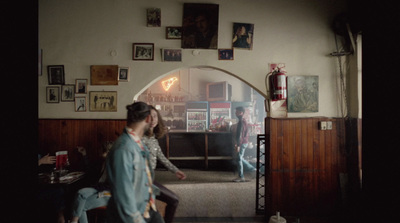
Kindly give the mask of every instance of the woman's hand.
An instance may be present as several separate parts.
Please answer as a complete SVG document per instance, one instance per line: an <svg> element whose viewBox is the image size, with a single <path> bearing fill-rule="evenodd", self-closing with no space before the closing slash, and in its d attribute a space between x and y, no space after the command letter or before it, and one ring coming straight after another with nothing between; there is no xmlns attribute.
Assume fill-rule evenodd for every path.
<svg viewBox="0 0 400 223"><path fill-rule="evenodd" d="M182 180L186 179L186 177L185 173L181 172L183 171L178 170L175 174L178 179Z"/></svg>
<svg viewBox="0 0 400 223"><path fill-rule="evenodd" d="M56 157L54 156L49 156L49 154L47 154L47 155L43 157L40 160L39 158L38 164L39 166L43 164L54 164L56 161Z"/></svg>

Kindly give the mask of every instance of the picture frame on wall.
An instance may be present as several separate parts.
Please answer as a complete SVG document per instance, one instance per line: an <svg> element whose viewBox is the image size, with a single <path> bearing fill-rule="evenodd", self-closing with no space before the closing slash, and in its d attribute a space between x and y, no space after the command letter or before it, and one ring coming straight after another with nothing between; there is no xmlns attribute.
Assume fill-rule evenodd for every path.
<svg viewBox="0 0 400 223"><path fill-rule="evenodd" d="M218 59L221 60L234 60L234 50L232 49L218 49Z"/></svg>
<svg viewBox="0 0 400 223"><path fill-rule="evenodd" d="M75 99L75 112L86 112L87 110L87 100L86 96L76 96Z"/></svg>
<svg viewBox="0 0 400 223"><path fill-rule="evenodd" d="M89 111L96 112L116 112L117 110L117 91L90 91L89 94Z"/></svg>
<svg viewBox="0 0 400 223"><path fill-rule="evenodd" d="M218 49L218 36L219 14L219 4L189 3L184 3L183 10L182 33L181 48L212 49Z"/></svg>
<svg viewBox="0 0 400 223"><path fill-rule="evenodd" d="M154 43L133 43L133 60L137 60L150 61L154 60Z"/></svg>
<svg viewBox="0 0 400 223"><path fill-rule="evenodd" d="M76 79L75 82L75 89L76 89L75 93L78 94L86 94L87 92L87 87L88 79Z"/></svg>
<svg viewBox="0 0 400 223"><path fill-rule="evenodd" d="M167 62L181 62L182 60L182 49L173 49L165 48L161 50L162 56L162 61Z"/></svg>
<svg viewBox="0 0 400 223"><path fill-rule="evenodd" d="M160 27L161 25L161 9L159 8L148 8L147 11L147 27Z"/></svg>
<svg viewBox="0 0 400 223"><path fill-rule="evenodd" d="M75 85L62 85L61 88L61 101L68 102L68 101L70 102L74 101L75 95Z"/></svg>
<svg viewBox="0 0 400 223"><path fill-rule="evenodd" d="M287 79L288 99L287 97L288 106L288 112L297 113L307 113L318 112L319 104L319 76L288 76Z"/></svg>
<svg viewBox="0 0 400 223"><path fill-rule="evenodd" d="M50 65L46 68L48 68L48 81L49 85L63 85L65 84L65 80L64 65Z"/></svg>
<svg viewBox="0 0 400 223"><path fill-rule="evenodd" d="M254 25L255 24L241 23L233 23L233 32L232 47L235 48L243 49L252 50L253 46Z"/></svg>
<svg viewBox="0 0 400 223"><path fill-rule="evenodd" d="M166 29L166 39L181 39L182 37L182 27L174 26L167 26Z"/></svg>
<svg viewBox="0 0 400 223"><path fill-rule="evenodd" d="M130 77L129 71L129 67L119 67L118 76L118 80L124 82L128 82L129 80L129 75Z"/></svg>
<svg viewBox="0 0 400 223"><path fill-rule="evenodd" d="M49 103L58 103L60 102L59 91L59 87L57 86L48 86L50 87L46 87L46 102Z"/></svg>
<svg viewBox="0 0 400 223"><path fill-rule="evenodd" d="M118 85L118 65L91 65L90 68L91 85Z"/></svg>

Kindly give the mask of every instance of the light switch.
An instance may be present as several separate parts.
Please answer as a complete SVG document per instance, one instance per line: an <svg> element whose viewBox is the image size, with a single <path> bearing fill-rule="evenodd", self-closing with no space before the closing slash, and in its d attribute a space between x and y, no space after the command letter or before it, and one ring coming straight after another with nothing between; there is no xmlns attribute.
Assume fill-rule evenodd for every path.
<svg viewBox="0 0 400 223"><path fill-rule="evenodd" d="M320 121L319 124L319 129L322 130L326 130L327 129L327 125L326 121Z"/></svg>
<svg viewBox="0 0 400 223"><path fill-rule="evenodd" d="M327 121L326 124L326 129L328 130L332 130L332 121Z"/></svg>

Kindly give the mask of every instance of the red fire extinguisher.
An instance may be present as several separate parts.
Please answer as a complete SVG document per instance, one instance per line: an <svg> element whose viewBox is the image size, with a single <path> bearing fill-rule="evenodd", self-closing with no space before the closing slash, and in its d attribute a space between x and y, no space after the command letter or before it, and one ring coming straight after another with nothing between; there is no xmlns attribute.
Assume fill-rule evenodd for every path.
<svg viewBox="0 0 400 223"><path fill-rule="evenodd" d="M287 82L285 73L281 72L279 68L277 70L273 71L271 75L268 77L270 94L270 99L273 101L282 100L286 100L287 98Z"/></svg>

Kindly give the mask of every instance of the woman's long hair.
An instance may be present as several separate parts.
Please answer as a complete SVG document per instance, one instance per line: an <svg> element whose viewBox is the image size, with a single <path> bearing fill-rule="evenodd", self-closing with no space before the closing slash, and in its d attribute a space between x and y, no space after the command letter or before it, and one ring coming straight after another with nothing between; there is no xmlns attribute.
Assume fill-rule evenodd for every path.
<svg viewBox="0 0 400 223"><path fill-rule="evenodd" d="M150 110L155 110L157 114L158 120L158 124L153 129L153 131L152 132L150 128L147 132L146 130L145 135L147 136L152 136L154 135L157 139L161 138L165 135L167 131L166 130L165 124L160 113L154 106L150 105L149 106Z"/></svg>

